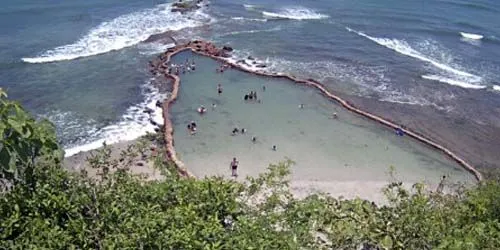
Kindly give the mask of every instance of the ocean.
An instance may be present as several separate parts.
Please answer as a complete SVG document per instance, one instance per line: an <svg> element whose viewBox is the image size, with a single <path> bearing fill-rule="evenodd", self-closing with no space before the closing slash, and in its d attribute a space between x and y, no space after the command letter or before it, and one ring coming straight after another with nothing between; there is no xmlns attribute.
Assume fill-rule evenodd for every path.
<svg viewBox="0 0 500 250"><path fill-rule="evenodd" d="M434 110L437 117L463 119L476 125L500 128L500 78L496 73L500 71L500 3L492 0L473 1L451 0L427 1L374 1L319 0L313 1L232 1L224 0L208 2L203 8L187 14L172 13L169 1L114 0L104 1L86 0L64 1L3 0L0 14L0 86L6 90L11 98L18 100L38 117L45 117L55 123L59 137L68 155L100 146L103 141L111 142L136 138L154 129L143 110L146 106L154 109L154 103L164 97L152 84L153 77L148 71L148 61L172 45L148 40L151 35L174 31L173 36L178 39L207 39L222 45L234 46L234 60L251 55L266 63L269 71L290 72L301 77L311 77L321 81L338 93L370 100L381 105L402 105L412 110ZM156 110L154 119L161 121L161 114ZM418 111L411 116L419 117Z"/></svg>

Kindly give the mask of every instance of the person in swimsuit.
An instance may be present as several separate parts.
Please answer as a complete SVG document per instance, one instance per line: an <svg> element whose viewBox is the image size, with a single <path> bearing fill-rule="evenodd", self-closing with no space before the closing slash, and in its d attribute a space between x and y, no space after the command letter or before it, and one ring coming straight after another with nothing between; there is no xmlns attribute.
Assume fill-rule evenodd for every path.
<svg viewBox="0 0 500 250"><path fill-rule="evenodd" d="M239 163L236 158L235 156L230 164L231 172L232 170L231 176L236 177L237 177L237 173L238 163Z"/></svg>

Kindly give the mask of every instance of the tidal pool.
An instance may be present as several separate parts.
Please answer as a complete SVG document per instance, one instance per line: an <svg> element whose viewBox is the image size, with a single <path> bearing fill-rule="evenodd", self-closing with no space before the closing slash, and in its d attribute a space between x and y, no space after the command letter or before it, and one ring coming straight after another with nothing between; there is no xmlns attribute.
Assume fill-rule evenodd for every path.
<svg viewBox="0 0 500 250"><path fill-rule="evenodd" d="M229 164L234 156L239 160L239 180L248 175L255 175L264 171L270 163L276 163L288 157L297 163L292 168L292 187L299 194L314 189L348 197L358 196L366 199L380 200L380 188L393 179L389 174L390 169L394 168L396 178L410 185L416 182L423 182L435 187L443 174L451 182L475 183L475 178L454 161L443 154L407 136L398 136L395 131L363 117L350 112L312 88L300 85L288 80L257 76L234 69L228 69L222 74L215 71L221 64L212 59L197 55L191 52L181 52L172 58L172 63L182 63L187 59L196 61L196 71L181 75L180 91L177 99L171 108L171 117L174 128L174 144L179 157L193 174L199 177L214 175L230 176ZM256 90L259 101L244 101L244 95ZM197 134L191 135L187 129L187 124L191 121L197 122ZM234 127L247 129L245 134L231 135ZM204 115L197 114L197 108L202 104L208 109ZM223 92L219 95L217 91L217 84L222 84ZM332 118L333 113L337 113L337 119ZM252 142L253 136L257 138L256 142ZM276 150L271 149L276 144Z"/></svg>

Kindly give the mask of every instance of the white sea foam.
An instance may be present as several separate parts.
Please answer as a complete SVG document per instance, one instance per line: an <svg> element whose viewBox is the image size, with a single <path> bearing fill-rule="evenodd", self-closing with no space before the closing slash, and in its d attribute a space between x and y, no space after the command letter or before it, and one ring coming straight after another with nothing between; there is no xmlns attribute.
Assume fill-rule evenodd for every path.
<svg viewBox="0 0 500 250"><path fill-rule="evenodd" d="M46 51L35 57L30 57L22 58L23 61L29 63L43 63L73 59L101 54L131 46L145 40L151 35L168 31L169 30L179 30L184 28L200 26L210 18L201 10L184 15L171 12L171 5L162 4L155 7L156 8L147 9L120 16L114 19L104 22L93 28L81 38L74 43L57 47Z"/></svg>
<svg viewBox="0 0 500 250"><path fill-rule="evenodd" d="M273 12L263 11L262 14L267 17L271 18L280 19L306 20L311 19L324 19L329 18L329 16L324 14L318 13L313 10L302 7L291 7L287 8L284 8L278 12Z"/></svg>
<svg viewBox="0 0 500 250"><path fill-rule="evenodd" d="M161 53L165 51L169 48L175 47L175 44L173 43L166 44L160 43L141 43L143 44L139 44L138 47L140 50L140 52L139 53L143 55L155 55Z"/></svg>
<svg viewBox="0 0 500 250"><path fill-rule="evenodd" d="M65 156L67 157L78 153L82 151L87 151L101 147L103 143L110 144L135 139L150 132L154 132L155 126L151 124L150 119L159 125L163 124L162 109L157 107L156 106L156 101L166 99L166 94L160 94L157 90L148 83L144 88L144 92L145 98L143 102L128 108L120 121L116 123L97 130L88 135L91 139L84 142L79 145L65 148ZM143 112L147 108L154 110L151 116Z"/></svg>
<svg viewBox="0 0 500 250"><path fill-rule="evenodd" d="M249 4L243 4L243 6L245 9L252 10L256 9L258 6Z"/></svg>
<svg viewBox="0 0 500 250"><path fill-rule="evenodd" d="M407 56L429 63L435 67L455 77L451 78L446 81L441 80L441 82L452 84L456 86L474 88L482 88L480 84L482 77L463 71L441 62L415 49L409 45L406 41L402 40L395 39L383 38L372 37L362 32L354 30L348 27L345 28L349 31L355 33L385 47ZM465 84L459 84L460 81Z"/></svg>
<svg viewBox="0 0 500 250"><path fill-rule="evenodd" d="M250 18L243 17L231 17L232 20L243 21L252 21L263 22L267 22L267 19Z"/></svg>
<svg viewBox="0 0 500 250"><path fill-rule="evenodd" d="M282 28L279 26L269 29L251 30L236 31L220 34L219 37L230 36L234 35L247 34L259 33L266 32L271 32L278 31Z"/></svg>
<svg viewBox="0 0 500 250"><path fill-rule="evenodd" d="M437 81L464 88L477 89L481 89L486 88L486 86L473 84L466 82L437 75L422 75L421 77L425 79Z"/></svg>
<svg viewBox="0 0 500 250"><path fill-rule="evenodd" d="M463 38L475 40L481 40L483 37L483 35L470 33L460 32L460 34Z"/></svg>
<svg viewBox="0 0 500 250"><path fill-rule="evenodd" d="M493 90L500 91L500 86L499 85L495 85L491 88L493 88Z"/></svg>

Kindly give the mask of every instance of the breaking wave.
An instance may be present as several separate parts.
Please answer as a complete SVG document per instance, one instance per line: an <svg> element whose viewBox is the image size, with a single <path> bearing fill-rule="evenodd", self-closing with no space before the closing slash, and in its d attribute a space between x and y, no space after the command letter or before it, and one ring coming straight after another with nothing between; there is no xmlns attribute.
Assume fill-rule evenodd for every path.
<svg viewBox="0 0 500 250"><path fill-rule="evenodd" d="M162 109L156 106L156 101L166 99L166 94L161 93L149 83L145 85L143 91L144 101L136 105L130 106L120 120L113 124L98 129L97 124L92 123L84 127L85 133L75 142L68 143L65 147L65 158L83 151L89 151L101 147L105 141L107 145L123 141L133 140L155 130L156 126L152 125L151 120L158 124L163 124ZM58 127L71 125L72 123L70 119L57 120L57 116L47 117L57 125L60 124ZM151 109L153 112L150 116L144 112L145 109ZM72 128L68 130L72 133L76 130Z"/></svg>
<svg viewBox="0 0 500 250"><path fill-rule="evenodd" d="M153 8L135 12L120 16L114 19L104 22L93 28L81 38L74 43L57 47L46 51L35 57L30 57L22 58L23 61L29 63L43 63L67 60L72 60L78 58L91 56L101 54L135 45L145 40L151 35L168 31L169 30L179 30L184 28L200 26L204 21L211 18L200 10L184 15L177 13L171 12L171 5L161 4Z"/></svg>
<svg viewBox="0 0 500 250"><path fill-rule="evenodd" d="M406 41L402 40L386 38L379 38L370 36L362 32L354 30L348 27L345 28L350 32L353 32L378 44L394 51L400 54L414 58L427 63L444 72L447 76L422 76L427 79L434 80L465 88L472 88L477 89L484 88L484 86L480 84L482 80L482 77L469 73L439 61L411 47Z"/></svg>
<svg viewBox="0 0 500 250"><path fill-rule="evenodd" d="M269 29L254 30L250 30L236 31L220 34L219 37L230 36L234 35L247 34L259 33L266 32L272 32L281 30L281 28L282 27L278 26L277 27Z"/></svg>
<svg viewBox="0 0 500 250"><path fill-rule="evenodd" d="M460 34L463 38L475 40L481 40L483 37L483 35L470 33L460 32Z"/></svg>
<svg viewBox="0 0 500 250"><path fill-rule="evenodd" d="M464 88L477 89L482 89L487 87L483 85L478 85L472 84L458 80L449 78L443 76L435 75L422 75L421 77L424 79L437 81Z"/></svg>
<svg viewBox="0 0 500 250"><path fill-rule="evenodd" d="M267 22L267 19L250 18L243 17L231 17L232 20L243 21L252 21L263 22Z"/></svg>
<svg viewBox="0 0 500 250"><path fill-rule="evenodd" d="M313 10L301 7L291 7L289 8L283 8L281 11L277 12L272 12L264 11L262 12L263 16L270 18L279 19L305 20L312 19L324 19L329 18L329 16L324 14L318 13Z"/></svg>

